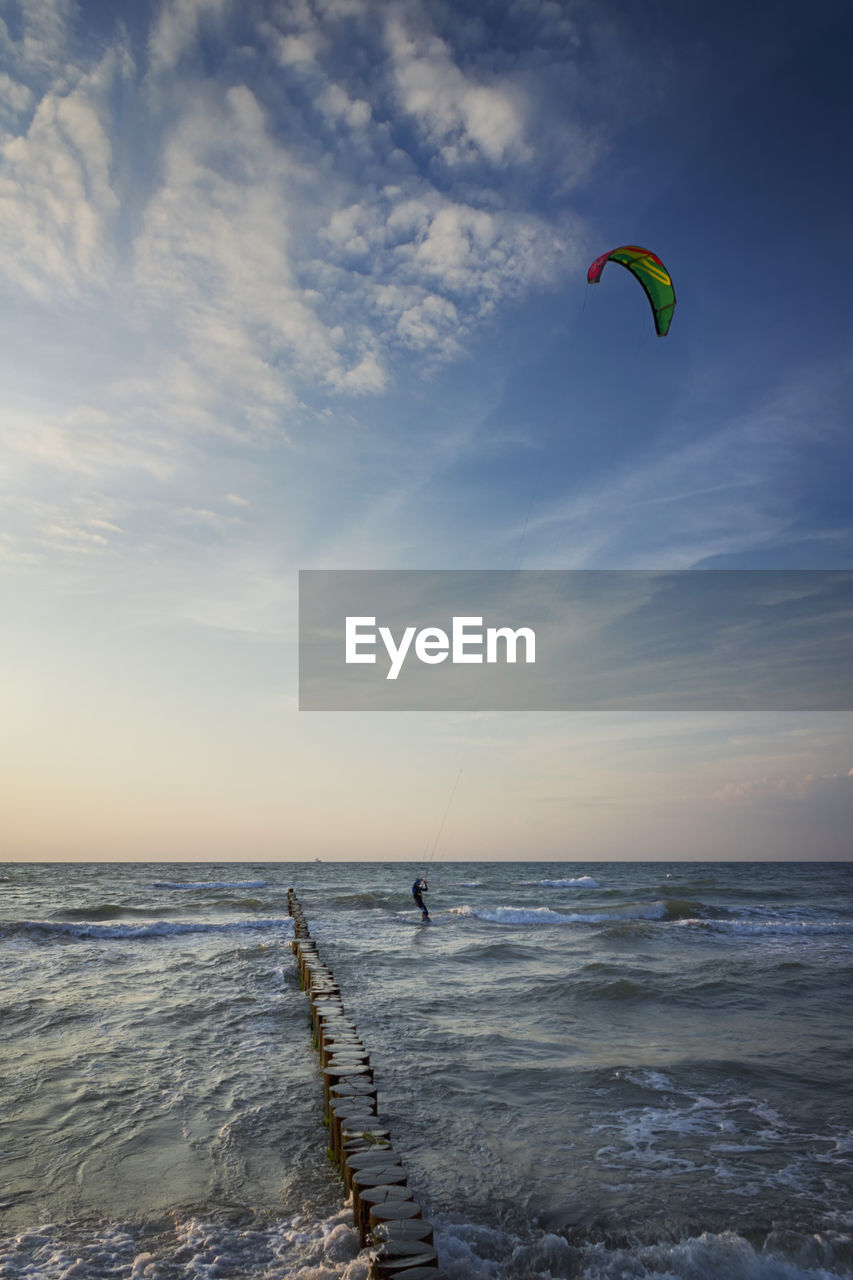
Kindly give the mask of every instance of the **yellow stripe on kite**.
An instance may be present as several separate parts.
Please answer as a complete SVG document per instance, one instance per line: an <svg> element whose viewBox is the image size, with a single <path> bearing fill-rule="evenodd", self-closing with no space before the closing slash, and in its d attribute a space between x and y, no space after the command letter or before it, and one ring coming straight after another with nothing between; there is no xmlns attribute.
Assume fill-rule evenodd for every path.
<svg viewBox="0 0 853 1280"><path fill-rule="evenodd" d="M633 261L632 265L647 272L648 274L661 283L671 286L671 279L665 270L653 264L647 259L642 259L638 258Z"/></svg>

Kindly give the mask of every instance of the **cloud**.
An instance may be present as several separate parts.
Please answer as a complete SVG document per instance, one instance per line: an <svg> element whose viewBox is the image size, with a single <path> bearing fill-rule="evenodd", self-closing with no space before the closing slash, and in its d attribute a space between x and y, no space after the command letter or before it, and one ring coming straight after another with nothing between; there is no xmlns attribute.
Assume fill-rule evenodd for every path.
<svg viewBox="0 0 853 1280"><path fill-rule="evenodd" d="M451 199L423 182L413 181L404 186L393 184L376 193L372 199L334 210L320 233L326 244L326 277L341 300L351 297L361 313L371 316L378 337L389 354L399 345L442 358L456 354L473 328L499 304L545 284L578 263L579 224L567 216L560 227L533 213L505 209L489 210ZM361 260L369 254L370 273L364 274Z"/></svg>
<svg viewBox="0 0 853 1280"><path fill-rule="evenodd" d="M451 166L482 158L493 164L529 160L534 152L525 139L525 120L522 100L508 85L483 83L464 73L455 62L446 42L433 33L414 35L397 12L392 11L387 27L387 40L396 90L401 107L411 116L430 143L437 147L443 160Z"/></svg>
<svg viewBox="0 0 853 1280"><path fill-rule="evenodd" d="M849 541L849 529L840 521L834 527L831 518L805 531L790 478L795 469L805 470L813 444L842 438L849 428L841 406L849 401L853 382L853 363L836 357L793 368L768 391L758 393L754 401L723 412L710 388L721 386L726 370L697 368L694 375L701 402L667 401L655 420L637 425L636 434L647 433L643 448L629 455L621 465L609 465L587 475L577 491L548 504L536 495L524 532L523 555L538 566L648 568L743 567L740 556L785 554L789 547L804 539ZM521 526L505 526L499 533L509 546L519 542ZM568 388L566 415L574 413Z"/></svg>
<svg viewBox="0 0 853 1280"><path fill-rule="evenodd" d="M210 493L197 492L198 463L238 449L307 448L355 402L422 379L462 353L486 320L533 290L552 288L580 265L584 224L568 207L544 208L525 186L507 180L506 167L529 163L532 102L516 79L462 65L451 31L437 36L423 11L393 11L389 47L384 8L341 0L295 4L264 19L221 0L170 0L149 17L149 68L135 66L121 27L98 45L77 43L70 5L33 1L18 42L0 29L8 64L8 132L0 136L0 288L15 319L5 347L6 415L0 429L13 483L33 495L31 508L7 507L6 550L30 556L90 543L67 535L78 527L74 504L105 491L171 529L175 510L219 510ZM461 185L446 182L431 163L459 168L465 158L478 160ZM440 76L441 95L430 97L425 75L431 68ZM229 489L224 469L217 493ZM93 526L96 536L120 536Z"/></svg>
<svg viewBox="0 0 853 1280"><path fill-rule="evenodd" d="M47 91L38 102L25 134L5 137L0 146L3 174L0 184L0 247L4 273L17 287L43 303L75 295L82 289L103 288L109 279L113 262L111 223L120 206L110 178L113 154L109 100L116 81L129 74L132 66L125 51L118 46L110 50L90 73L80 74L72 88Z"/></svg>
<svg viewBox="0 0 853 1280"><path fill-rule="evenodd" d="M365 128L371 119L372 111L370 104L362 98L354 99L340 85L332 83L320 94L316 101L319 109L329 123L342 122L353 130Z"/></svg>
<svg viewBox="0 0 853 1280"><path fill-rule="evenodd" d="M774 857L794 857L798 859L849 859L851 854L850 832L853 821L853 770L846 772L809 772L767 775L743 779L726 784L713 795L715 814L722 828L740 834L737 854L743 856L743 849L762 848Z"/></svg>
<svg viewBox="0 0 853 1280"><path fill-rule="evenodd" d="M319 41L315 33L284 36L276 33L275 46L278 59L281 65L285 67L290 67L302 65L312 65L315 61Z"/></svg>
<svg viewBox="0 0 853 1280"><path fill-rule="evenodd" d="M15 39L4 21L0 17L0 57L5 65L23 77L41 83L45 77L53 76L64 71L68 45L69 31L74 12L73 0L28 0L20 5L20 36Z"/></svg>
<svg viewBox="0 0 853 1280"><path fill-rule="evenodd" d="M331 388L358 391L380 389L386 377L375 352L372 335L362 323L341 324L340 313L326 320L319 315L322 298L300 279L300 257L293 240L300 232L296 191L315 185L316 177L290 158L272 137L266 113L247 86L235 86L221 98L200 102L180 118L164 149L164 181L148 202L135 246L135 279L145 301L172 316L193 365L218 382L228 384L232 399L241 398L245 406L242 416L254 427L274 426L295 399L291 379L307 382L319 379Z"/></svg>
<svg viewBox="0 0 853 1280"><path fill-rule="evenodd" d="M220 21L231 7L231 0L167 0L153 26L149 43L149 54L151 70L156 74L173 70L185 54L193 48L203 24L207 21Z"/></svg>
<svg viewBox="0 0 853 1280"><path fill-rule="evenodd" d="M34 95L27 85L16 82L11 76L4 72L0 72L0 109L7 118L15 119L30 107Z"/></svg>
<svg viewBox="0 0 853 1280"><path fill-rule="evenodd" d="M33 566L45 560L60 558L63 562L107 558L121 550L124 531L119 523L121 506L117 500L98 493L90 493L84 496L72 496L61 501L10 496L0 497L0 515L14 520L15 534L0 530L0 559L8 565Z"/></svg>
<svg viewBox="0 0 853 1280"><path fill-rule="evenodd" d="M133 127L147 130L146 146L155 162L120 191L112 178L116 157L128 140L110 106L116 83L133 77L134 67L119 38L90 72L76 68L73 88L57 82L38 99L28 130L3 142L7 170L0 207L5 269L14 284L42 302L106 287L126 288L127 313L135 325L158 324L169 337L169 349L208 379L228 384L247 407L243 416L251 426L270 426L300 398L299 383L323 386L337 395L376 393L389 385L398 355L414 349L437 360L455 356L473 328L500 303L552 282L579 264L580 221L564 210L556 219L508 202L499 186L469 186L462 198L440 188L390 138L384 81L407 85L437 66L444 80L429 105L424 87L403 94L433 134L496 159L524 154L522 113L507 90L472 83L456 66L447 42L433 35L404 36L399 18L391 21L391 57L386 67L380 59L371 82L358 75L350 85L340 70L341 42L351 31L335 23L361 21L365 39L372 38L375 15L357 4L325 4L321 11L298 5L289 16L300 29L274 42L281 60L283 40L299 40L311 53L310 114L298 135L291 137L287 107L284 116L247 83L232 83L196 64L184 77L152 80ZM197 48L202 23L216 18L218 38L228 39L231 10L225 0L172 0L153 22L149 44L154 70L173 71L184 54ZM348 138L322 128L361 136L368 173L351 168ZM269 24L257 23L254 34L262 56L273 39ZM32 90L15 81L20 105ZM131 229L132 244L122 245L119 230ZM146 172L161 178L145 191Z"/></svg>
<svg viewBox="0 0 853 1280"><path fill-rule="evenodd" d="M837 794L842 792L848 799L853 799L853 768L846 772L836 772L829 774L808 773L795 776L760 777L727 783L713 794L714 799L722 801L757 801L769 798L796 799L819 798L831 792Z"/></svg>

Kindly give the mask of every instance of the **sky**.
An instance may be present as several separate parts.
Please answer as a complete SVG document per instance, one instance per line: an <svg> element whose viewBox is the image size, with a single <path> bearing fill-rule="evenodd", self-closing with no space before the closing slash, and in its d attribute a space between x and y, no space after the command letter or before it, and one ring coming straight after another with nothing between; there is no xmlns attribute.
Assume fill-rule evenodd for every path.
<svg viewBox="0 0 853 1280"><path fill-rule="evenodd" d="M853 12L844 0L703 4L674 0L132 0L0 0L0 856L7 860L147 860L456 859L849 859L853 824L853 720L850 712L310 712L297 709L298 570L308 569L850 569L853 370L853 241L850 236ZM669 336L658 339L642 289L617 265L590 288L585 269L601 252L629 242L654 249L672 274L678 301Z"/></svg>

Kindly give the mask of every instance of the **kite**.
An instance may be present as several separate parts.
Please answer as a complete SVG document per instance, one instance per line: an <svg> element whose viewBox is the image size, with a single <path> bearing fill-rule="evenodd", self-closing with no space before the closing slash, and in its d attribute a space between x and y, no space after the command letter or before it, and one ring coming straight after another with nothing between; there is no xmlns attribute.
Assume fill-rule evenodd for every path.
<svg viewBox="0 0 853 1280"><path fill-rule="evenodd" d="M590 284L598 283L607 261L618 262L633 274L644 288L652 309L658 336L665 336L669 329L676 303L675 294L670 277L660 258L650 250L634 245L626 245L603 254L594 261L589 268L587 278Z"/></svg>

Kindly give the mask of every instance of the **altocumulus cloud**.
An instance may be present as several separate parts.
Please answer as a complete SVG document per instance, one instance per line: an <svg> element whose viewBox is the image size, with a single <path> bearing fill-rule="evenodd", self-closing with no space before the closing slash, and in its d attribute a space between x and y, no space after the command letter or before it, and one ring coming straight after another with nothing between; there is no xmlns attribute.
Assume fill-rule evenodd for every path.
<svg viewBox="0 0 853 1280"><path fill-rule="evenodd" d="M12 285L46 304L107 284L111 262L112 221L119 206L111 181L112 148L109 97L116 78L131 71L126 51L112 48L91 71L80 73L70 87L62 78L39 98L22 133L5 133L0 150L4 172L0 192L0 246L3 256L3 270ZM35 96L24 84L12 83L8 100L18 121L27 115Z"/></svg>
<svg viewBox="0 0 853 1280"><path fill-rule="evenodd" d="M129 31L119 20L83 44L80 12L64 0L31 0L14 30L0 23L4 95L0 200L0 282L7 311L27 317L6 348L11 370L5 442L27 472L28 489L38 499L39 477L70 469L105 487L132 473L150 487L179 470L182 455L202 439L290 439L309 430L329 405L381 392L403 373L419 376L459 353L477 326L507 300L561 280L584 260L584 228L561 194L590 169L599 143L564 111L569 173L554 172L554 114L533 91L544 48L564 40L554 57L572 57L572 36L548 24L549 6L537 6L529 47L466 54L463 17L416 2L390 5L343 0L243 6L232 0L173 0L149 11L146 29ZM40 343L62 351L47 380L32 377L33 361L20 358Z"/></svg>

